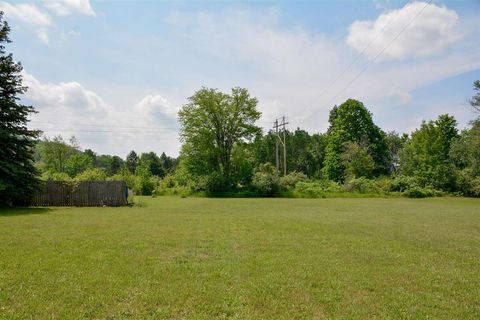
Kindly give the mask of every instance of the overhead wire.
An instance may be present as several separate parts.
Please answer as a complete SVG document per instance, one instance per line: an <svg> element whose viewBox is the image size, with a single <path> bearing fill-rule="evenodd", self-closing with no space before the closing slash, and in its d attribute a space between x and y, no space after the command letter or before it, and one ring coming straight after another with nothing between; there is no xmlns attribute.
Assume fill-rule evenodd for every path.
<svg viewBox="0 0 480 320"><path fill-rule="evenodd" d="M370 47L380 36L391 23L396 20L397 17L400 10L397 10L395 14L382 28L369 43L365 46L345 68L323 89L319 95L306 104L306 106L299 111L295 113L292 117L296 117L297 115L301 114L307 110L314 102L319 100L343 75L347 72ZM408 0L405 5L409 2Z"/></svg>
<svg viewBox="0 0 480 320"><path fill-rule="evenodd" d="M392 41L379 52L353 79L347 83L347 85L343 88L331 99L329 101L327 104L328 105L347 89L349 88L351 84L357 80L370 66L370 65L378 59L400 36L423 12L425 9L433 0L429 0L425 5L401 30L392 40Z"/></svg>

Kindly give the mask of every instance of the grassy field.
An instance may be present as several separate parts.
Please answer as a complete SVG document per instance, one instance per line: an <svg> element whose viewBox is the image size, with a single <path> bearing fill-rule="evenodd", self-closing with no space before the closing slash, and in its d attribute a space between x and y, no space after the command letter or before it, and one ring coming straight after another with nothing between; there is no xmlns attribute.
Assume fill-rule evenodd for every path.
<svg viewBox="0 0 480 320"><path fill-rule="evenodd" d="M110 208L3 209L0 213L0 319L125 319L368 319L480 319L480 201L475 199L447 198L421 199L222 199L161 197L141 199L142 206Z"/></svg>

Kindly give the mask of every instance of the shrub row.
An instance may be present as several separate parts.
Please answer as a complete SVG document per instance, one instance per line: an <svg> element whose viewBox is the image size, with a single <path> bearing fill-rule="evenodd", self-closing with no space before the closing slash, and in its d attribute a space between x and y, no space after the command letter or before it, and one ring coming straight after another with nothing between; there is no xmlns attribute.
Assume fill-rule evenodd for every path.
<svg viewBox="0 0 480 320"><path fill-rule="evenodd" d="M268 163L259 167L255 173L250 184L245 186L237 186L226 191L220 191L225 189L225 182L217 175L198 177L194 179L188 179L184 183L178 181L174 175L160 179L154 191L154 195L180 195L185 196L203 194L209 196L258 197L291 197L322 198L330 196L352 195L356 194L360 196L381 195L401 195L413 198L420 198L438 196L442 196L444 193L427 186L423 186L413 178L407 177L369 179L365 178L353 178L342 184L328 180L310 180L303 173L293 172L283 177L278 176L274 167Z"/></svg>

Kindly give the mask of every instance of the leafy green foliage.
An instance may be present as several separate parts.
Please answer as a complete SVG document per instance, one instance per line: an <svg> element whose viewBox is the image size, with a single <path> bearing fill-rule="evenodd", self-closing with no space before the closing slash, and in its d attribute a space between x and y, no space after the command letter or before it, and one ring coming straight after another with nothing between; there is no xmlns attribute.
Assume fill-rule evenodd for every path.
<svg viewBox="0 0 480 320"><path fill-rule="evenodd" d="M89 168L81 173L75 177L75 180L82 181L102 181L106 180L107 176L103 169L97 168Z"/></svg>
<svg viewBox="0 0 480 320"><path fill-rule="evenodd" d="M155 179L147 175L138 175L136 185L134 189L139 195L152 195L156 188Z"/></svg>
<svg viewBox="0 0 480 320"><path fill-rule="evenodd" d="M230 181L232 166L231 160L233 147L238 143L252 138L260 129L254 124L259 118L261 113L257 111L257 99L251 97L246 89L238 88L233 88L230 94L226 94L213 89L202 88L189 98L189 103L183 106L179 113L179 120L181 125L182 155L189 171L193 174L198 176L207 175L213 172L221 174L225 181Z"/></svg>
<svg viewBox="0 0 480 320"><path fill-rule="evenodd" d="M136 180L137 180L135 175L131 173L127 167L122 167L118 173L112 176L107 178L107 180L116 181L125 181L126 184L128 188L134 190L136 186Z"/></svg>
<svg viewBox="0 0 480 320"><path fill-rule="evenodd" d="M458 188L463 194L471 196L480 196L480 118L471 123L471 128L462 132L458 138L453 141L449 155L453 162L456 168L457 186Z"/></svg>
<svg viewBox="0 0 480 320"><path fill-rule="evenodd" d="M93 167L92 159L89 155L82 153L76 153L72 155L65 161L65 169L67 173L70 177L74 177L88 169L92 169Z"/></svg>
<svg viewBox="0 0 480 320"><path fill-rule="evenodd" d="M445 115L441 116L435 121L424 122L410 137L391 132L387 135L374 124L370 112L357 100L348 100L339 107L335 106L330 113L330 126L326 134L311 134L299 128L285 132L287 148L287 168L290 173L284 177L279 177L274 166L276 137L273 132L262 133L254 124L259 115L256 109L256 99L249 97L247 90L235 88L230 95L211 89L200 89L180 111L183 123L181 156L176 160L163 153L159 156L154 152L142 153L139 157L134 150L127 155L126 161L116 156L96 154L91 150L82 151L74 138L67 143L59 136L39 142L34 156L37 167L43 170L42 178L67 180L77 176L97 179L90 169L111 180L124 180L136 194L149 195L163 195L168 194L246 197L259 196L309 197L346 196L351 193L361 197L368 196L401 195L417 197L442 195L438 190L471 196L480 196L480 119L472 122L472 127L458 135L455 118Z"/></svg>
<svg viewBox="0 0 480 320"><path fill-rule="evenodd" d="M480 80L476 80L473 85L476 92L476 93L472 98L470 101L471 106L478 112L480 112Z"/></svg>
<svg viewBox="0 0 480 320"><path fill-rule="evenodd" d="M457 186L459 191L463 194L469 196L480 197L480 175L474 173L473 169L469 168L465 168L456 172Z"/></svg>
<svg viewBox="0 0 480 320"><path fill-rule="evenodd" d="M254 174L252 184L255 190L262 196L273 196L278 193L279 189L279 179L278 174L276 169L273 165L269 163L264 164L260 165Z"/></svg>
<svg viewBox="0 0 480 320"><path fill-rule="evenodd" d="M295 171L279 178L279 185L281 189L286 190L292 189L300 182L304 182L308 180L308 178L304 173Z"/></svg>
<svg viewBox="0 0 480 320"><path fill-rule="evenodd" d="M320 173L323 163L325 155L326 135L322 134L309 134L307 131L297 128L294 132L286 130L287 160L287 168L289 172L295 171L303 173L310 177L320 177ZM257 135L251 146L253 150L255 165L257 165L268 162L275 165L275 147L276 139L274 133L271 131L264 135Z"/></svg>
<svg viewBox="0 0 480 320"><path fill-rule="evenodd" d="M39 142L37 147L39 151L41 164L45 171L57 172L62 173L67 173L66 163L69 158L74 155L78 154L79 151L75 141L76 141L74 137L70 138L70 143L66 143L61 136L56 136L52 139L45 138L43 141ZM71 166L69 169L72 170Z"/></svg>
<svg viewBox="0 0 480 320"><path fill-rule="evenodd" d="M114 175L114 174L118 173L121 168L125 165L123 159L117 156L105 155L99 155L101 156L96 156L96 161L95 159L96 167L103 169L108 176Z"/></svg>
<svg viewBox="0 0 480 320"><path fill-rule="evenodd" d="M344 175L346 179L365 177L365 178L369 178L372 176L375 165L374 161L369 152L368 147L362 146L355 142L349 141L344 143L343 150L344 150L341 156L341 162L344 168Z"/></svg>
<svg viewBox="0 0 480 320"><path fill-rule="evenodd" d="M126 165L128 169L131 173L135 173L136 168L138 164L139 159L135 151L132 150L127 156L126 159Z"/></svg>
<svg viewBox="0 0 480 320"><path fill-rule="evenodd" d="M420 184L417 178L412 176L399 176L394 178L393 180L390 189L390 191L397 192L403 192L409 189L420 187Z"/></svg>
<svg viewBox="0 0 480 320"><path fill-rule="evenodd" d="M354 142L360 145L367 147L374 162L373 176L390 173L390 156L385 133L377 126L373 123L372 116L362 103L353 99L349 99L338 107L334 107L330 114L330 126L328 130L324 166L322 170L325 178L331 179L337 181L343 181L345 178L345 167L342 161L342 154L344 153L345 143L350 142Z"/></svg>
<svg viewBox="0 0 480 320"><path fill-rule="evenodd" d="M375 180L368 179L364 177L361 177L357 178L353 178L347 181L344 186L345 191L349 192L368 193L379 193L383 191L378 187L378 186Z"/></svg>
<svg viewBox="0 0 480 320"><path fill-rule="evenodd" d="M145 167L148 173L148 175L151 175L160 177L164 177L166 174L166 172L163 166L161 159L157 155L155 152L149 152L147 153L142 153L140 157L138 162L138 166Z"/></svg>
<svg viewBox="0 0 480 320"><path fill-rule="evenodd" d="M408 189L403 192L403 195L410 198L424 198L437 196L441 196L443 194L442 193L431 188L424 188L416 186Z"/></svg>
<svg viewBox="0 0 480 320"><path fill-rule="evenodd" d="M314 198L321 198L326 197L326 191L324 187L321 183L315 182L299 181L295 186L295 190L301 197Z"/></svg>
<svg viewBox="0 0 480 320"><path fill-rule="evenodd" d="M231 176L230 180L232 185L236 187L242 187L247 186L251 183L254 171L255 165L255 158L254 153L247 143L238 143L233 147L231 159L232 163L232 169Z"/></svg>
<svg viewBox="0 0 480 320"><path fill-rule="evenodd" d="M409 140L408 134L399 134L393 131L386 134L386 139L389 151L391 161L390 164L390 171L394 174L398 175L400 170L400 155L405 145Z"/></svg>
<svg viewBox="0 0 480 320"><path fill-rule="evenodd" d="M41 179L47 181L49 180L54 181L72 181L73 179L68 174L63 172L46 171L42 174Z"/></svg>
<svg viewBox="0 0 480 320"><path fill-rule="evenodd" d="M449 156L451 144L458 135L456 127L456 120L452 117L448 115L442 115L435 121L423 122L420 128L413 132L412 137L403 150L400 157L401 165L401 174L409 176L413 176L417 178L421 186L430 186L444 190L454 190L455 186L455 179L452 173L454 168Z"/></svg>
<svg viewBox="0 0 480 320"><path fill-rule="evenodd" d="M3 16L3 12L0 12L0 205L22 203L27 200L38 185L38 171L34 165L34 147L40 131L31 130L27 129L28 116L36 111L33 107L19 103L20 96L26 92L27 88L22 85L22 67L20 63L14 62L11 54L7 54L5 50L5 44L10 42L9 36L10 28Z"/></svg>

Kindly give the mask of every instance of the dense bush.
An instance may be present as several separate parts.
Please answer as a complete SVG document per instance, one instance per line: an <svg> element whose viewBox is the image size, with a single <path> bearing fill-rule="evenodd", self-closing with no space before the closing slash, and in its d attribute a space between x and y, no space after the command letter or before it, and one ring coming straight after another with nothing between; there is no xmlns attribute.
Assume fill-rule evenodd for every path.
<svg viewBox="0 0 480 320"><path fill-rule="evenodd" d="M296 172L294 171L285 176L279 178L279 185L282 190L293 190L298 182L303 182L308 180L308 177L304 174L300 172Z"/></svg>
<svg viewBox="0 0 480 320"><path fill-rule="evenodd" d="M67 173L61 172L47 171L42 174L42 180L62 181L71 181L72 179Z"/></svg>
<svg viewBox="0 0 480 320"><path fill-rule="evenodd" d="M475 176L473 170L469 168L457 171L457 182L459 191L464 195L469 196L480 197L480 176Z"/></svg>
<svg viewBox="0 0 480 320"><path fill-rule="evenodd" d="M205 191L210 192L214 192L225 191L229 189L228 183L225 179L223 175L217 172L213 172L206 176L206 178Z"/></svg>
<svg viewBox="0 0 480 320"><path fill-rule="evenodd" d="M84 171L75 177L75 180L82 181L101 181L106 180L107 176L105 172L102 169L98 168L91 168Z"/></svg>
<svg viewBox="0 0 480 320"><path fill-rule="evenodd" d="M403 195L410 198L422 198L438 196L442 196L444 194L440 191L438 191L431 188L423 188L416 186L415 186L408 189L403 192Z"/></svg>
<svg viewBox="0 0 480 320"><path fill-rule="evenodd" d="M376 179L375 178L375 183L378 189L382 192L387 194L391 192L392 190L393 181L395 181L390 177L381 177Z"/></svg>
<svg viewBox="0 0 480 320"><path fill-rule="evenodd" d="M309 182L301 181L296 184L295 189L296 192L299 196L303 197L314 198L325 197L326 195L326 191L322 185L321 183L315 182Z"/></svg>
<svg viewBox="0 0 480 320"><path fill-rule="evenodd" d="M317 182L322 186L322 187L325 192L332 193L336 193L343 192L343 187L338 183L334 181L330 180L321 180Z"/></svg>
<svg viewBox="0 0 480 320"><path fill-rule="evenodd" d="M368 179L363 177L360 178L354 178L347 181L344 185L344 190L347 192L370 193L378 193L382 191L378 186L375 180Z"/></svg>
<svg viewBox="0 0 480 320"><path fill-rule="evenodd" d="M394 179L393 180L391 184L390 191L397 192L403 192L409 189L420 188L420 184L417 178L408 176L399 176Z"/></svg>
<svg viewBox="0 0 480 320"><path fill-rule="evenodd" d="M154 193L156 186L156 179L157 178L148 176L144 175L146 176L139 176L138 175L136 184L134 188L135 193L139 194L140 195L151 195Z"/></svg>
<svg viewBox="0 0 480 320"><path fill-rule="evenodd" d="M276 169L271 163L260 164L253 176L252 185L257 193L262 196L273 196L277 194L279 190L279 178Z"/></svg>
<svg viewBox="0 0 480 320"><path fill-rule="evenodd" d="M168 188L172 188L176 186L176 182L173 176L172 175L168 175L164 177L161 182L161 187L166 189Z"/></svg>
<svg viewBox="0 0 480 320"><path fill-rule="evenodd" d="M114 181L125 181L126 184L129 189L134 190L136 186L137 180L137 176L133 175L126 167L121 169L118 173L108 178L107 179L107 180Z"/></svg>

